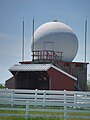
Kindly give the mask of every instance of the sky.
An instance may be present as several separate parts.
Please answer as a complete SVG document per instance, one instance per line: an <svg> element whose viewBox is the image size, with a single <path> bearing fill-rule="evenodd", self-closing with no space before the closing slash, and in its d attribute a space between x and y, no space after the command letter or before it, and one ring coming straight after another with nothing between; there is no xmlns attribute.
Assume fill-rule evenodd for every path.
<svg viewBox="0 0 90 120"><path fill-rule="evenodd" d="M57 19L58 21L66 23L73 29L77 36L79 44L79 47L78 52L74 60L76 62L84 62L84 49L85 23L86 15L87 17L88 26L87 31L87 62L90 63L90 17L90 0L0 0L0 83L6 83L4 82L12 76L8 69L15 64L18 64L21 60L22 52L21 48L22 38L22 24L23 18L24 16L25 30L25 60L27 61L31 60L31 46L32 26L32 21L34 16L35 24L35 30L42 24L46 22L52 21ZM88 76L90 73L90 65L88 65Z"/></svg>

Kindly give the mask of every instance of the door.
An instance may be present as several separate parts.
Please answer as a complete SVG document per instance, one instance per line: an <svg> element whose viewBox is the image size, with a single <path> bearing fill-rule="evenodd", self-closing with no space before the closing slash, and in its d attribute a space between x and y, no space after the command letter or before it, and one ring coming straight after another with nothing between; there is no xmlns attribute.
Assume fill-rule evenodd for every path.
<svg viewBox="0 0 90 120"><path fill-rule="evenodd" d="M44 42L44 50L48 50L52 51L54 48L54 42Z"/></svg>

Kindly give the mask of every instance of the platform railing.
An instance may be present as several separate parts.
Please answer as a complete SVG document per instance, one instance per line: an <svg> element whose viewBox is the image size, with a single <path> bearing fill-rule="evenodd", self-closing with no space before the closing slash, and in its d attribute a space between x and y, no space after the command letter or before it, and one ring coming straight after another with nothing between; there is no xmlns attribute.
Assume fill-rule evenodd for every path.
<svg viewBox="0 0 90 120"><path fill-rule="evenodd" d="M45 62L58 61L62 60L63 55L62 57L63 52L54 51L48 50L35 50L37 51L32 51L32 61L35 62L35 61L40 62Z"/></svg>

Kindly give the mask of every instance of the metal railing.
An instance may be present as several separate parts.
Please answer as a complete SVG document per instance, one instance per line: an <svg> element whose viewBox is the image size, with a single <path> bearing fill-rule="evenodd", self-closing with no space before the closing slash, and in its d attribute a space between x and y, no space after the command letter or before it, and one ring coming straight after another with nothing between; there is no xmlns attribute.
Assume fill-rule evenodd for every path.
<svg viewBox="0 0 90 120"><path fill-rule="evenodd" d="M58 61L62 60L63 55L62 57L63 52L54 51L48 50L38 50L36 51L32 51L32 60L34 63L37 59L38 62L48 62L51 61L49 62L54 61Z"/></svg>

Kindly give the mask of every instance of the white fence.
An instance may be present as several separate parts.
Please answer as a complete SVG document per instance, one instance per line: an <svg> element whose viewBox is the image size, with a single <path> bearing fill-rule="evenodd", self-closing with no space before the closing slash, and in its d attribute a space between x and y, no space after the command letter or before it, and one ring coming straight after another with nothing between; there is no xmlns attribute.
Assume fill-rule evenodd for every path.
<svg viewBox="0 0 90 120"><path fill-rule="evenodd" d="M19 90L1 89L0 92L0 110L3 111L24 111L26 113L24 114L17 114L7 113L6 115L6 112L5 113L1 113L0 111L0 116L25 116L26 118L26 120L28 120L29 117L47 117L62 118L65 120L67 120L67 118L82 118L86 120L90 120L90 92L84 92L66 91L59 91L41 90ZM34 110L34 114L33 112ZM51 114L52 113L54 114Z"/></svg>

